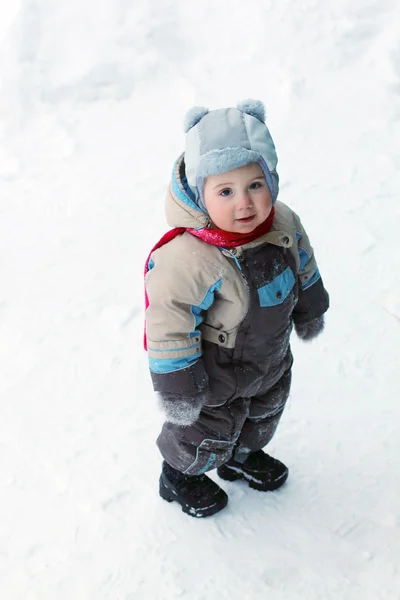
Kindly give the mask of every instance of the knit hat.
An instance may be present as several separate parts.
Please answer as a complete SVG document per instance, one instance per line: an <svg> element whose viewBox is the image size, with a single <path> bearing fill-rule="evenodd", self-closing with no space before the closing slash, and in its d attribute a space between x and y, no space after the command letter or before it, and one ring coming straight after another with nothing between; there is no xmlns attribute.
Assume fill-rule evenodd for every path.
<svg viewBox="0 0 400 600"><path fill-rule="evenodd" d="M273 205L277 199L279 188L279 178L276 171L277 159L275 147L269 131L265 123L265 111L263 103L257 100L244 100L235 107L218 109L210 111L203 107L194 107L188 111L185 121L186 144L184 157L187 182L194 195L196 203L202 210L206 211L203 196L204 181L207 176L216 175L255 162L260 164L270 191Z"/></svg>

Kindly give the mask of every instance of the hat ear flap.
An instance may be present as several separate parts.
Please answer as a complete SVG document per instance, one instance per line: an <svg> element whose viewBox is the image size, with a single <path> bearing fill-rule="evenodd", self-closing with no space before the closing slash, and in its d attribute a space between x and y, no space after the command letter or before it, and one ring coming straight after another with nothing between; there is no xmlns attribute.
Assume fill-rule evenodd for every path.
<svg viewBox="0 0 400 600"><path fill-rule="evenodd" d="M241 111L254 117L265 123L265 109L264 105L261 101L252 99L248 99L242 101L237 104L237 108Z"/></svg>
<svg viewBox="0 0 400 600"><path fill-rule="evenodd" d="M199 106L195 106L190 109L187 113L184 122L184 132L186 133L193 127L209 112L209 108Z"/></svg>

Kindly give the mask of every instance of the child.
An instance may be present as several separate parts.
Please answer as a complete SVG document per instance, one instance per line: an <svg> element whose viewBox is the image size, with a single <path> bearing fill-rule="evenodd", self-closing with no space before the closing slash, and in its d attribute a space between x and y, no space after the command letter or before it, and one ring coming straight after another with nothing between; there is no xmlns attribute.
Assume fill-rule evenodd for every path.
<svg viewBox="0 0 400 600"><path fill-rule="evenodd" d="M311 340L322 332L329 303L308 237L297 215L278 200L277 158L273 141L264 120L264 108L261 102L248 100L233 108L213 110L195 108L187 114L185 153L176 161L166 201L167 221L174 228L154 248L146 265L145 283L147 296L146 325L151 377L166 419L157 443L164 459L160 481L160 496L168 501L177 501L190 516L205 517L214 514L226 506L228 498L225 492L204 473L216 468L220 478L232 481L244 478L253 489L264 491L278 489L288 478L287 466L262 451L274 435L290 391L292 358L289 341L293 325L300 339Z"/></svg>

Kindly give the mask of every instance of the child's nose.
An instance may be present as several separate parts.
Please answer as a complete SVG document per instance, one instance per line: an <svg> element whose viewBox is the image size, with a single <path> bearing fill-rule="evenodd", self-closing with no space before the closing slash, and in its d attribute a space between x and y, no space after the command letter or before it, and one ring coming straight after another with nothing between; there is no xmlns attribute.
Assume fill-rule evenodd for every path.
<svg viewBox="0 0 400 600"><path fill-rule="evenodd" d="M242 193L239 195L237 203L237 208L241 210L245 210L252 207L252 202L250 194L247 191Z"/></svg>

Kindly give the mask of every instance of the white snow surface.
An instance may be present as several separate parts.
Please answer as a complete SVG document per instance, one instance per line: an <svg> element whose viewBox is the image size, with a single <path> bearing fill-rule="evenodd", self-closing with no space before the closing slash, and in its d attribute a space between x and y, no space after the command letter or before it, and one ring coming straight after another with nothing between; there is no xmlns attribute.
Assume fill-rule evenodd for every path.
<svg viewBox="0 0 400 600"><path fill-rule="evenodd" d="M400 3L396 0L223 0L194 3L183 0L13 0L0 6L0 600L256 600L389 600L400 599L399 273L400 121ZM183 514L177 503L168 504L158 497L160 458L155 442L162 420L152 391L143 344L143 265L149 250L165 231L164 196L173 162L183 147L184 112L193 105L228 106L248 97L263 99L279 156L280 198L299 213L311 237L331 302L325 335L307 345L294 338L295 364L291 399L268 451L288 464L291 472L287 484L276 493L260 494L241 482L221 484L229 495L229 506L217 516L199 521Z"/></svg>

